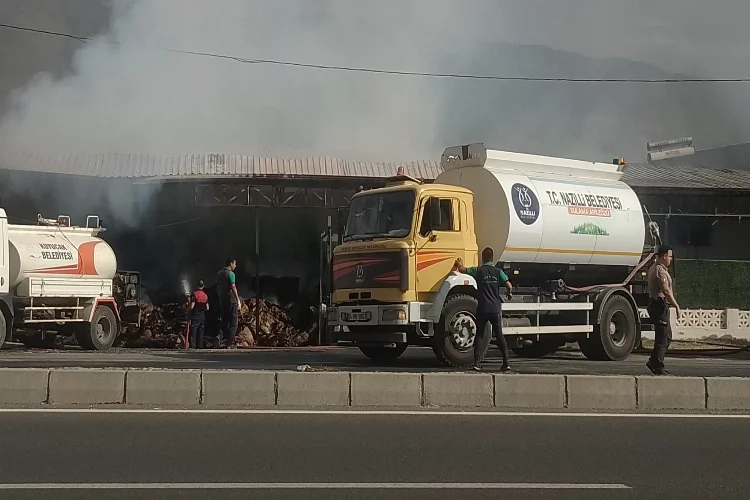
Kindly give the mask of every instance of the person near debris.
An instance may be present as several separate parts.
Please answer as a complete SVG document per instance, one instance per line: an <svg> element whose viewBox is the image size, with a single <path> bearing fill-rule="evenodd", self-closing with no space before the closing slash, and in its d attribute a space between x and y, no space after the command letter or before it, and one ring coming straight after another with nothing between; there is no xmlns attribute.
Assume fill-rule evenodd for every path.
<svg viewBox="0 0 750 500"><path fill-rule="evenodd" d="M481 364L490 342L490 336L486 335L485 328L488 322L491 325L502 353L503 361L501 371L506 372L510 371L508 349L507 343L502 333L501 316L501 285L506 288L507 297L510 298L512 293L512 284L505 273L499 268L493 264L494 257L492 248L488 247L482 251L482 266L465 268L461 258L456 259L453 269L465 274L469 274L477 280L478 302L476 318L476 332L474 340L474 370L481 371Z"/></svg>
<svg viewBox="0 0 750 500"><path fill-rule="evenodd" d="M655 261L650 268L647 275L648 281L649 298L648 313L655 329L655 341L653 350L649 360L646 364L647 368L655 375L666 375L670 374L665 369L665 356L672 339L672 332L670 318L670 305L676 308L678 319L682 313L675 298L672 285L672 278L669 273L669 268L673 260L673 251L670 247L663 245L658 248Z"/></svg>
<svg viewBox="0 0 750 500"><path fill-rule="evenodd" d="M242 303L240 299L236 285L235 270L237 266L235 257L229 257L226 262L226 266L219 272L218 279L218 286L219 298L221 306L221 317L222 331L226 344L226 348L231 349L235 349L235 338L238 327L239 311Z"/></svg>
<svg viewBox="0 0 750 500"><path fill-rule="evenodd" d="M200 349L204 348L205 316L205 312L209 310L208 297L204 290L204 282L200 279L197 289L189 296L190 324L190 338L189 343L190 347Z"/></svg>

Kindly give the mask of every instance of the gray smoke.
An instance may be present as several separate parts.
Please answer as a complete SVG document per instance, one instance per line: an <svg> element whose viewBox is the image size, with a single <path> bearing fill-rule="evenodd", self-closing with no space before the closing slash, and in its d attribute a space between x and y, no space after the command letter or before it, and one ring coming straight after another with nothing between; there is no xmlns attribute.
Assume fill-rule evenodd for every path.
<svg viewBox="0 0 750 500"><path fill-rule="evenodd" d="M660 0L638 8L613 0L573 0L553 2L542 0L418 0L374 2L359 0L114 0L109 21L74 27L85 34L102 32L95 42L76 48L69 71L39 75L11 97L0 126L0 148L40 152L142 152L172 154L222 152L266 156L334 156L365 160L436 159L446 145L480 141L496 148L593 159L607 159L624 154L643 159L646 141L690 135L703 147L740 141L748 135L745 85L659 85L501 82L379 75L251 64L158 51L157 47L259 58L400 70L551 77L666 78L682 74L702 76L739 76L735 68L748 67L750 53L744 49L750 36L743 23L750 15L750 2L723 0L720 6L694 0ZM50 48L75 42L35 35L16 35L14 58L25 57L22 42ZM17 10L15 19L44 29L50 22ZM23 4L54 3L47 0L24 0ZM2 0L12 10L15 0ZM101 0L88 2L101 10Z"/></svg>

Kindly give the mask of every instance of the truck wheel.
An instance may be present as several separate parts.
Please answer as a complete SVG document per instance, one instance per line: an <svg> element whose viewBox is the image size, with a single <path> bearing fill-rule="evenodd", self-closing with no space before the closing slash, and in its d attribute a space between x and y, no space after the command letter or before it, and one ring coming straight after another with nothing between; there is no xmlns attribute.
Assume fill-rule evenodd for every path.
<svg viewBox="0 0 750 500"><path fill-rule="evenodd" d="M636 316L632 306L625 297L616 295L609 298L604 307L601 323L596 327L590 338L578 341L583 354L589 359L604 361L620 361L626 359L635 347L638 337Z"/></svg>
<svg viewBox="0 0 750 500"><path fill-rule="evenodd" d="M527 345L512 348L512 352L518 356L524 358L542 358L554 354L560 346L560 342L555 339L543 339L541 340L533 341L532 345Z"/></svg>
<svg viewBox="0 0 750 500"><path fill-rule="evenodd" d="M358 346L361 352L370 359L377 362L393 362L403 354L407 347L407 343L397 343L396 347L380 346Z"/></svg>
<svg viewBox="0 0 750 500"><path fill-rule="evenodd" d="M6 339L7 333L7 324L4 313L0 309L0 347L1 349Z"/></svg>
<svg viewBox="0 0 750 500"><path fill-rule="evenodd" d="M433 350L438 359L442 364L454 367L467 367L472 366L474 362L473 347L476 330L476 320L477 300L469 294L456 294L446 299L440 321L437 326L433 346Z"/></svg>
<svg viewBox="0 0 750 500"><path fill-rule="evenodd" d="M116 318L113 311L109 307L103 306L97 306L90 324L87 324L85 329L78 332L76 336L78 342L81 347L88 350L106 350L111 348L115 341L118 333L118 326Z"/></svg>

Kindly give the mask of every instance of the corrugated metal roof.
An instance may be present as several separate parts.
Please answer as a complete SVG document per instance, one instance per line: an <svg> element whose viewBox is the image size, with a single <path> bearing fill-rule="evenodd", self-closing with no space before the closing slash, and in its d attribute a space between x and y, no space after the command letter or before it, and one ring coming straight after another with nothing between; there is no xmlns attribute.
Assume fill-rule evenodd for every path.
<svg viewBox="0 0 750 500"><path fill-rule="evenodd" d="M430 161L420 161L397 163L361 162L322 157L287 159L220 154L162 155L136 154L67 155L50 156L34 154L22 155L13 157L0 153L0 168L7 169L111 178L241 177L311 178L318 177L385 178L395 175L399 166L404 166L407 174L420 179L433 180L442 170L438 162ZM629 164L625 172L624 181L634 187L676 189L702 189L750 191L750 171L730 170L724 169L720 170L688 165L663 165Z"/></svg>
<svg viewBox="0 0 750 500"><path fill-rule="evenodd" d="M721 170L691 166L670 166L639 164L631 164L626 168L623 180L632 187L650 188L728 190L743 191L750 191L750 171L746 171L722 169Z"/></svg>
<svg viewBox="0 0 750 500"><path fill-rule="evenodd" d="M254 157L250 156L221 154L163 155L133 154L71 155L50 156L31 154L12 157L6 154L0 157L0 168L18 170L113 178L174 177L183 176L232 177L326 177L385 178L395 175L399 166L404 166L408 176L424 179L434 179L441 170L438 162L420 161L397 163L359 162L323 157L298 158L294 159Z"/></svg>

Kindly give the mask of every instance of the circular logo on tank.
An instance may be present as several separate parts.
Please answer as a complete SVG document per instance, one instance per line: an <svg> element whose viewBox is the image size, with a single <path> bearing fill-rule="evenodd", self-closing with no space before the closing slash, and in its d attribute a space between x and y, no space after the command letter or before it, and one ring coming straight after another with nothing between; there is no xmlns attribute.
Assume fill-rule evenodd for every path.
<svg viewBox="0 0 750 500"><path fill-rule="evenodd" d="M511 195L514 208L519 220L526 225L531 225L535 223L539 217L540 207L539 201L534 192L527 186L516 182L511 189Z"/></svg>

